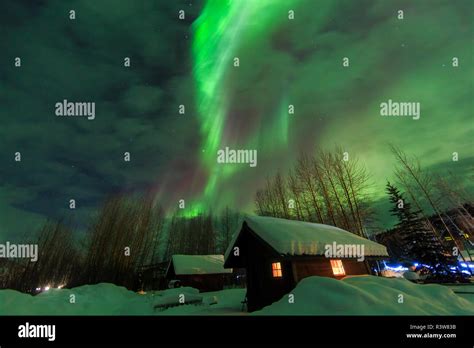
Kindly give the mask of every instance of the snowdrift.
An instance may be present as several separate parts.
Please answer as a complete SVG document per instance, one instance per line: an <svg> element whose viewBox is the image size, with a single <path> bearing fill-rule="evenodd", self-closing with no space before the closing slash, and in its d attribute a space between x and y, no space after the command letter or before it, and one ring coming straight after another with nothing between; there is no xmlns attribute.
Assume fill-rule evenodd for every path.
<svg viewBox="0 0 474 348"><path fill-rule="evenodd" d="M311 277L303 279L291 293L294 295L294 303L289 303L289 297L285 296L271 305L253 313L257 315L474 315L474 303L462 298L456 294L448 287L434 284L424 285L416 284L402 278L387 278L371 276L353 276L339 280L323 277ZM403 302L399 303L399 295L403 295Z"/></svg>
<svg viewBox="0 0 474 348"><path fill-rule="evenodd" d="M11 290L4 290L0 291L0 315L121 315L150 314L153 308L153 304L147 297L139 295L123 287L119 287L112 284L102 283L100 284L83 286L72 289L51 289L35 296L30 295ZM70 303L71 295L74 295L75 303Z"/></svg>
<svg viewBox="0 0 474 348"><path fill-rule="evenodd" d="M287 296L260 311L252 313L252 315L474 315L474 295L463 298L454 293L449 287L438 285L418 285L401 278L396 279L368 276L355 276L339 280L323 277L310 277L302 280L291 293L294 297L294 303L289 303ZM11 290L0 290L0 315L247 315L242 310L242 302L245 296L245 289L231 289L209 293L201 293L196 289L187 287L154 292L140 295L121 287L106 283L82 286L72 289L53 289L35 296L30 295ZM184 295L186 304L179 303L180 295ZM75 303L70 303L71 295L75 295ZM399 303L399 295L403 295L403 303Z"/></svg>
<svg viewBox="0 0 474 348"><path fill-rule="evenodd" d="M12 290L0 290L0 315L179 315L202 314L232 314L240 311L241 302L245 296L245 289L230 289L217 292L200 294L197 289L186 287L153 292L141 295L118 286L106 283L87 285L71 289L51 289L35 296ZM71 295L74 295L75 303L71 303ZM179 300L184 300L184 305Z"/></svg>

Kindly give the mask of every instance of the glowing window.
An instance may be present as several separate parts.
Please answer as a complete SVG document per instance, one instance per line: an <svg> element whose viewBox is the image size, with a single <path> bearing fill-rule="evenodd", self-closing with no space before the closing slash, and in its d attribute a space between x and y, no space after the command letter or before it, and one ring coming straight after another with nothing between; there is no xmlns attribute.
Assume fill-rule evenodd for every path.
<svg viewBox="0 0 474 348"><path fill-rule="evenodd" d="M330 260L331 265L333 273L336 276L341 276L345 275L345 271L341 260Z"/></svg>
<svg viewBox="0 0 474 348"><path fill-rule="evenodd" d="M281 264L280 262L274 262L276 263L272 263L272 274L274 278L280 278L282 277L282 273Z"/></svg>

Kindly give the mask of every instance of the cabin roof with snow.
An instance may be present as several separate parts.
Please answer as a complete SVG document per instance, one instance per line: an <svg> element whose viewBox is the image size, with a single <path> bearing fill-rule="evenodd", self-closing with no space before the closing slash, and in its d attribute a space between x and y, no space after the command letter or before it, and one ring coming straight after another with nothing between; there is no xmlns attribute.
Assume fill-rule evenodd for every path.
<svg viewBox="0 0 474 348"><path fill-rule="evenodd" d="M177 275L192 275L217 274L221 274L232 273L232 269L224 269L224 255L173 255L168 268L167 273L170 271L170 267L173 267L174 273Z"/></svg>
<svg viewBox="0 0 474 348"><path fill-rule="evenodd" d="M313 256L325 254L325 245L334 243L341 244L356 244L364 245L365 256L377 256L381 257L388 256L387 250L385 246L336 227L323 224L313 223L269 217L255 216L249 216L245 216L241 224L239 224L240 231L235 234L225 254L226 262L237 240L244 229L245 224L261 239L279 254L289 256L309 255Z"/></svg>

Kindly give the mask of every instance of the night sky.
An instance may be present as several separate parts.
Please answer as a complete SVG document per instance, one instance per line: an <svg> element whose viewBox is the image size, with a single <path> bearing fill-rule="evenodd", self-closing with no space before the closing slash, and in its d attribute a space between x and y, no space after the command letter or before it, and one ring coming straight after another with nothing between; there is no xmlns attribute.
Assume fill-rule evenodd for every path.
<svg viewBox="0 0 474 348"><path fill-rule="evenodd" d="M85 226L105 196L116 193L148 192L170 211L178 207L178 199L186 199L186 214L228 206L248 212L252 211L255 190L263 186L266 176L291 168L301 150L310 152L317 146L333 147L337 143L365 164L372 176L374 198L380 208L387 200L383 189L387 179L393 179L393 158L386 144L394 143L410 154L419 156L424 166L434 172L449 170L458 173L469 189L473 189L474 156L473 87L473 2L424 0L384 1L246 0L177 1L168 0L34 1L2 0L0 9L0 237L14 239L35 230L47 218L72 217ZM227 146L236 149L257 149L258 165L254 169L245 164L218 165L215 152ZM421 119L380 116L379 104L389 99L421 103ZM55 116L55 103L65 100L96 103L96 119ZM77 209L69 210L69 199L76 199ZM459 152L459 161L452 162L452 152ZM131 67L124 67L124 57L130 57ZM15 152L21 152L21 162L14 162ZM131 162L124 162L124 152L130 152ZM287 114L290 103L296 109L293 115ZM459 66L453 68L452 57L458 57ZM21 57L21 67L15 67L15 57ZM349 57L349 67L343 67L343 57ZM179 18L179 10L185 10L185 20ZM404 10L404 19L398 19L398 10ZM179 114L179 105L185 105L185 114ZM76 19L70 20L70 10L75 10ZM294 11L294 19L288 19L289 11ZM239 67L234 66L234 58L239 58Z"/></svg>

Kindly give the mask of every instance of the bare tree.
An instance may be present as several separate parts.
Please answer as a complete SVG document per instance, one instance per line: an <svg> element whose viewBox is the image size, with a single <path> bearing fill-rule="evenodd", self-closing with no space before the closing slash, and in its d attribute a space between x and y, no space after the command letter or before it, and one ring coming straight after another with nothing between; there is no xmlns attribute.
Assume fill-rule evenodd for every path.
<svg viewBox="0 0 474 348"><path fill-rule="evenodd" d="M298 220L304 220L301 201L302 189L299 187L296 176L291 169L288 174L287 184L289 191L291 194L295 202L295 218ZM308 216L310 215L308 211Z"/></svg>
<svg viewBox="0 0 474 348"><path fill-rule="evenodd" d="M166 254L168 258L175 254L183 254L196 255L213 254L217 252L216 237L216 233L213 225L212 214L200 214L194 217L188 217L180 216L179 213L175 213L171 221L168 232L169 240Z"/></svg>
<svg viewBox="0 0 474 348"><path fill-rule="evenodd" d="M333 198L336 203L336 207L340 210L338 212L340 215L342 220L341 227L348 230L351 230L351 226L348 219L344 206L342 202L340 193L338 190L339 188L335 180L334 169L333 163L334 163L333 155L329 152L324 151L320 151L319 154L321 162L322 167L325 175L325 178L329 184L331 192Z"/></svg>
<svg viewBox="0 0 474 348"><path fill-rule="evenodd" d="M130 288L134 288L137 270L152 260L154 251L163 225L164 216L161 208L155 207L151 198L141 198L118 196L107 199L89 232L88 241L88 247L83 275L86 283L110 282Z"/></svg>
<svg viewBox="0 0 474 348"><path fill-rule="evenodd" d="M318 196L317 187L315 182L313 176L311 165L311 160L306 154L302 153L299 158L297 163L296 170L296 174L299 180L301 186L306 193L310 198L311 204L312 202L312 207L316 214L316 222L324 223L324 219L322 210L320 205L318 201Z"/></svg>
<svg viewBox="0 0 474 348"><path fill-rule="evenodd" d="M38 287L42 288L47 287L71 286L74 278L80 268L80 256L73 240L73 229L61 221L57 222L47 221L37 235L36 240L31 242L38 245L38 258L36 262L24 261L10 263L9 278L5 287L21 291L28 292L34 291Z"/></svg>
<svg viewBox="0 0 474 348"><path fill-rule="evenodd" d="M221 213L217 222L217 226L216 230L219 231L218 236L219 248L222 254L224 254L232 239L233 235L236 231L238 226L239 218L239 213L232 211L227 205Z"/></svg>
<svg viewBox="0 0 474 348"><path fill-rule="evenodd" d="M355 160L346 164L342 159L340 148L336 148L335 153L321 150L317 152L316 156L310 157L302 152L293 170L290 169L285 180L278 172L273 179L267 178L265 188L257 191L255 201L257 214L294 219L323 223L327 222L360 235L365 235L364 223L369 221L372 215L372 211L368 206L365 192L369 178L364 168ZM296 202L292 210L287 205L290 197Z"/></svg>
<svg viewBox="0 0 474 348"><path fill-rule="evenodd" d="M408 185L408 178L410 178L414 183L428 203L431 208L435 213L437 215L445 230L451 238L457 249L461 258L465 261L463 254L462 256L460 245L454 237L451 231L441 213L432 195L432 191L433 187L432 178L428 173L422 171L421 166L418 159L409 159L407 155L398 147L390 143L390 149L400 166L400 167L397 171L397 178L403 178L405 185ZM415 196L411 193L412 199ZM407 191L412 191L414 190L407 189Z"/></svg>

